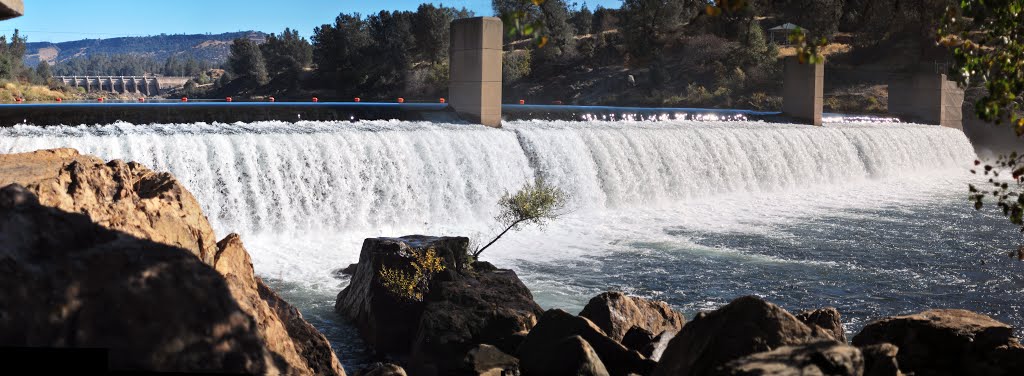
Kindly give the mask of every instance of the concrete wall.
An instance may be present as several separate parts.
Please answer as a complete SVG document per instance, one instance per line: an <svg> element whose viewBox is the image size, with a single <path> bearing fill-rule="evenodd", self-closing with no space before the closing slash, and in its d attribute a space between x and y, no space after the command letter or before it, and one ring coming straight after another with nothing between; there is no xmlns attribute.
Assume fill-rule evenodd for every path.
<svg viewBox="0 0 1024 376"><path fill-rule="evenodd" d="M796 57L786 57L784 63L783 114L797 122L818 126L822 125L824 71L824 64L800 64Z"/></svg>
<svg viewBox="0 0 1024 376"><path fill-rule="evenodd" d="M503 24L499 18L491 17L477 17L456 20L451 23L449 102L460 116L469 121L493 127L501 127L502 69Z"/></svg>
<svg viewBox="0 0 1024 376"><path fill-rule="evenodd" d="M22 0L0 0L0 20L4 20L13 18L18 17L24 14L24 6Z"/></svg>
<svg viewBox="0 0 1024 376"><path fill-rule="evenodd" d="M962 110L964 99L964 93L955 82L948 80L945 74L923 73L893 76L888 88L888 104L889 112L906 121L946 126L963 130L963 119Z"/></svg>

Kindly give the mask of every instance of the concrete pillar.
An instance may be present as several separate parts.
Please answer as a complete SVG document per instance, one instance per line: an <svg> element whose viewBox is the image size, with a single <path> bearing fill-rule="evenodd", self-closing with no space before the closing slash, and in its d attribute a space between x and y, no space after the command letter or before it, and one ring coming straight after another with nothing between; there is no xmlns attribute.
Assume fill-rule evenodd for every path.
<svg viewBox="0 0 1024 376"><path fill-rule="evenodd" d="M783 114L798 122L818 126L822 125L824 69L824 63L812 64L800 64L796 57L785 57L784 65Z"/></svg>
<svg viewBox="0 0 1024 376"><path fill-rule="evenodd" d="M493 17L478 17L454 20L451 24L449 103L459 115L469 121L493 127L501 127L502 69L502 56L503 28L501 19Z"/></svg>
<svg viewBox="0 0 1024 376"><path fill-rule="evenodd" d="M948 79L945 74L927 73L917 73L905 75L893 75L888 88L888 104L889 112L906 121L937 125L959 129L963 129L962 107L964 100L964 91L954 82Z"/></svg>
<svg viewBox="0 0 1024 376"><path fill-rule="evenodd" d="M22 0L0 0L0 20L4 20L13 18L18 17L24 14L24 6Z"/></svg>

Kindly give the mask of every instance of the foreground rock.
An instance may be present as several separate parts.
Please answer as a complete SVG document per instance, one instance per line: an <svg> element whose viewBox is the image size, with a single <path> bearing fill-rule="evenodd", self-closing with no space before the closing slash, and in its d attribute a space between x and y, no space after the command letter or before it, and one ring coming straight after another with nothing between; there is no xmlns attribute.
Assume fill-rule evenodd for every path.
<svg viewBox="0 0 1024 376"><path fill-rule="evenodd" d="M780 307L753 296L737 298L729 304L713 312L700 314L689 323L671 340L654 373L656 375L701 375L712 374L720 367L733 360L756 353L770 351L783 346L800 345L819 340L832 340L831 336L814 330Z"/></svg>
<svg viewBox="0 0 1024 376"><path fill-rule="evenodd" d="M654 368L655 362L644 357L640 354L630 350L608 336L587 318L573 315L561 310L554 309L546 311L539 321L520 346L518 352L521 359L522 372L527 375L543 375L560 374L556 370L548 368L547 360L557 356L569 346L564 342L567 338L578 337L592 349L609 373L615 375L626 375L631 374L648 375ZM575 350L570 353L577 356L580 352Z"/></svg>
<svg viewBox="0 0 1024 376"><path fill-rule="evenodd" d="M468 261L468 238L409 236L409 237L366 239L350 283L339 295L334 310L353 322L366 342L379 352L409 357L412 361L410 372L416 374L450 374L464 369L468 353L481 344L488 344L505 353L512 353L535 323L542 310L534 301L531 293L512 271L489 267L485 264L470 265ZM429 250L442 259L443 270L424 279L414 290L423 296L400 296L386 288L382 274L384 269L413 273L412 263Z"/></svg>
<svg viewBox="0 0 1024 376"><path fill-rule="evenodd" d="M886 318L870 323L853 338L853 343L859 347L889 343L898 347L898 365L902 372L933 375L1019 375L1024 374L1024 348L1013 335L1013 328L984 315L964 310L950 309L937 309L911 315Z"/></svg>
<svg viewBox="0 0 1024 376"><path fill-rule="evenodd" d="M730 362L720 369L716 374L740 376L780 375L808 375L862 376L864 367L864 359L860 351L855 347L831 340L822 341L796 346L784 346L768 352L763 352L747 356Z"/></svg>
<svg viewBox="0 0 1024 376"><path fill-rule="evenodd" d="M609 373L597 353L589 343L579 335L562 338L541 349L528 350L522 354L522 370L524 375L568 375L591 376L605 376L618 373Z"/></svg>
<svg viewBox="0 0 1024 376"><path fill-rule="evenodd" d="M837 309L832 307L820 309L803 311L795 315L797 319L809 326L813 327L817 327L833 337L837 341L843 343L847 343L845 330L841 322L841 315Z"/></svg>
<svg viewBox="0 0 1024 376"><path fill-rule="evenodd" d="M0 190L0 283L13 288L0 290L0 345L12 346L110 348L110 364L114 369L134 370L308 374L345 374L325 338L255 277L249 257L237 235L215 244L213 232L195 200L170 174L156 173L135 163L105 162L67 149L0 156L0 176L5 187Z"/></svg>
<svg viewBox="0 0 1024 376"><path fill-rule="evenodd" d="M889 343L881 343L865 346L860 348L865 360L865 376L899 376L903 374L899 369L897 357L899 349L896 346Z"/></svg>
<svg viewBox="0 0 1024 376"><path fill-rule="evenodd" d="M628 296L620 292L605 292L591 299L579 315L588 319L600 328L612 339L621 342L627 333L635 327L640 328L656 336L666 332L677 333L685 323L685 319L682 314L672 309L667 303L659 301L652 301L641 298Z"/></svg>

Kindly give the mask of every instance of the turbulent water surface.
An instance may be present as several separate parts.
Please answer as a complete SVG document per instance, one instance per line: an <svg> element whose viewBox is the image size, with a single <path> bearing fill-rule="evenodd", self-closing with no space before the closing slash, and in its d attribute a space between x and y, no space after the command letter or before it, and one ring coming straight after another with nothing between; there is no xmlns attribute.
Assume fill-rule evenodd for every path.
<svg viewBox="0 0 1024 376"><path fill-rule="evenodd" d="M336 279L331 271L356 261L363 237L420 233L481 236L492 233L497 198L540 176L571 194L570 213L547 226L510 235L483 256L501 266L515 268L543 306L578 311L589 297L610 288L664 300L690 315L698 311L713 309L740 295L757 294L792 310L832 305L838 307L852 333L873 318L938 306L977 310L1018 326L1024 325L1024 266L1004 254L1021 240L1012 227L993 213L976 212L965 202L968 167L975 157L970 143L959 130L911 124L830 124L820 127L752 122L510 122L502 130L466 125L396 122L331 122L228 124L113 125L45 128L22 126L0 130L0 153L68 146L109 159L134 160L175 174L199 199L219 236L240 232L252 254L257 273L269 279L333 340L347 366L364 359L353 331L330 312L336 294L347 281Z"/></svg>

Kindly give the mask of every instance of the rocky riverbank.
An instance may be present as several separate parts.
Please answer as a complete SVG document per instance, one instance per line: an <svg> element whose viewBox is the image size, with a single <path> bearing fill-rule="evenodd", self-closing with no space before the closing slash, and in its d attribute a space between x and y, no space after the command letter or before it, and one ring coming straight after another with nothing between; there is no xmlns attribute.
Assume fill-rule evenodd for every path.
<svg viewBox="0 0 1024 376"><path fill-rule="evenodd" d="M0 156L0 285L7 286L0 290L0 346L70 348L98 348L108 350L108 365L113 370L309 375L345 375L327 340L254 274L253 266L240 238L232 233L217 243L212 229L193 196L170 174L154 172L136 163L108 162L66 148Z"/></svg>
<svg viewBox="0 0 1024 376"><path fill-rule="evenodd" d="M338 296L335 311L353 321L368 344L392 363L379 363L359 371L358 375L827 375L1024 375L1024 349L1009 326L982 314L956 309L930 310L916 314L884 318L870 323L848 343L839 311L831 307L792 313L755 296L740 297L715 311L701 313L689 321L666 304L610 291L594 297L578 315L555 309L542 312L514 272L471 260L466 255L466 238L414 237L367 239L362 247L359 263L344 270L353 280ZM416 294L397 293L389 285L397 270L399 275L418 277L410 285ZM443 271L422 274L422 261L428 252L442 259Z"/></svg>

